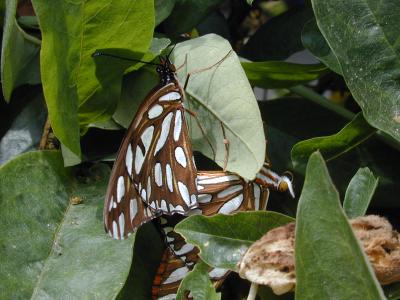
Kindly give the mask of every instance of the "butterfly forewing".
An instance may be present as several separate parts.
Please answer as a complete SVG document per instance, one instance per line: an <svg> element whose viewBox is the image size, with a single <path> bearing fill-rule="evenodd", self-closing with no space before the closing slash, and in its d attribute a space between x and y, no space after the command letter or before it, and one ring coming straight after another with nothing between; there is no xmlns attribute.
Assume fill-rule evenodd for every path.
<svg viewBox="0 0 400 300"><path fill-rule="evenodd" d="M141 120L135 124L135 134L129 145L132 155L131 176L141 198L154 210L169 215L176 213L185 214L192 208L197 206L196 171L184 113L184 108L182 103L183 97L178 84L171 83L163 87L151 96L149 100L144 102L150 103L143 109L139 109Z"/></svg>
<svg viewBox="0 0 400 300"><path fill-rule="evenodd" d="M104 221L106 229L113 237L119 239L125 237L139 226L162 213L169 215L176 213L184 214L197 205L196 171L184 113L182 91L177 83L170 83L166 85L154 88L140 106L121 144L110 178L104 208Z"/></svg>

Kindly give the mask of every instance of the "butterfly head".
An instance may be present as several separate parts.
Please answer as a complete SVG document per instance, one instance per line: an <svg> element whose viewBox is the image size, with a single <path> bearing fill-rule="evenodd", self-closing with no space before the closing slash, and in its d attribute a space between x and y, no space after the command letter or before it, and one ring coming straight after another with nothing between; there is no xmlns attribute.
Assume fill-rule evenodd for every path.
<svg viewBox="0 0 400 300"><path fill-rule="evenodd" d="M157 67L156 70L160 77L161 81L162 84L165 85L174 81L175 79L175 73L176 69L174 65L171 62L168 57L160 57L160 63Z"/></svg>

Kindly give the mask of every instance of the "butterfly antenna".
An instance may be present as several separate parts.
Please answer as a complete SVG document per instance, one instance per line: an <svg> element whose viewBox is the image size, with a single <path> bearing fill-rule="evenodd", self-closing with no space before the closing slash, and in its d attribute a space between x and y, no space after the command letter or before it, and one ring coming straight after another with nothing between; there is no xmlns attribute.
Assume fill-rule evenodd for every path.
<svg viewBox="0 0 400 300"><path fill-rule="evenodd" d="M92 55L92 57L105 56L119 59L127 61L131 61L144 63L146 64L160 66L160 64L149 62L139 60L130 58L123 57L115 55L102 52L94 52Z"/></svg>
<svg viewBox="0 0 400 300"><path fill-rule="evenodd" d="M167 56L167 60L169 60L169 58L175 48L177 44L175 44L172 48L168 55Z"/></svg>

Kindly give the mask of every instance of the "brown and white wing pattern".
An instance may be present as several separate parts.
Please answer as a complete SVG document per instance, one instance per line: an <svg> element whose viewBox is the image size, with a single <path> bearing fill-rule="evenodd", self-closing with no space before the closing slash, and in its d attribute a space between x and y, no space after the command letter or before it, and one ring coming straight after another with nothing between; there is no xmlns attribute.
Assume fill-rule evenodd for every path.
<svg viewBox="0 0 400 300"><path fill-rule="evenodd" d="M128 167L132 179L143 201L154 211L169 215L177 213L185 214L193 208L197 207L196 168L193 158L193 154L184 114L183 97L178 85L173 82L159 89L152 95L143 109L139 109L137 118L141 120L133 123L135 134L128 147L128 153L132 159Z"/></svg>
<svg viewBox="0 0 400 300"><path fill-rule="evenodd" d="M199 208L202 210L202 214L209 216L217 214L230 214L239 211L264 210L267 204L269 194L269 190L253 182L247 182L237 174L228 172L212 171L202 172L198 172L198 196Z"/></svg>
<svg viewBox="0 0 400 300"><path fill-rule="evenodd" d="M157 216L141 199L129 175L128 168L126 162L130 159L127 153L128 143L131 132L128 133L121 146L112 170L106 194L103 213L105 229L109 234L112 237L116 239L124 239L138 227L142 224L149 221Z"/></svg>
<svg viewBox="0 0 400 300"><path fill-rule="evenodd" d="M163 213L169 215L176 213L184 214L192 208L197 206L196 171L182 103L182 94L179 87L175 82L164 86L154 88L140 106L123 140L111 173L105 200L104 213L104 222L106 231L116 239L122 239L142 224Z"/></svg>
<svg viewBox="0 0 400 300"><path fill-rule="evenodd" d="M247 183L240 177L236 174L227 172L213 171L207 172L198 172L198 194L199 208L192 212L209 216L217 214L230 214L238 211L255 210L260 210L265 209L268 200L269 190L261 187L257 184L252 182ZM153 283L152 293L154 299L175 299L178 288L181 281L199 259L198 254L199 250L194 246L188 243L177 233L173 231L174 226L184 217L172 216L170 217L160 217L160 224L166 240L167 248L164 253L163 260L160 265ZM228 270L217 268L210 268L209 276L215 285L219 285L225 277L229 274Z"/></svg>

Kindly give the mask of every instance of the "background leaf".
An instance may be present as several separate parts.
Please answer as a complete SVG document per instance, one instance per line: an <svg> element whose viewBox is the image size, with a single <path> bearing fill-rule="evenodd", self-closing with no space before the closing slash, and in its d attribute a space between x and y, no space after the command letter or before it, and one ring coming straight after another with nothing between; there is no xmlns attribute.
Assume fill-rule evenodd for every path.
<svg viewBox="0 0 400 300"><path fill-rule="evenodd" d="M40 40L27 34L17 23L16 16L17 0L11 0L7 2L5 13L5 20L3 33L1 59L1 79L3 95L6 101L10 101L13 90L17 87L24 84L32 84L32 85L40 83L39 60Z"/></svg>
<svg viewBox="0 0 400 300"><path fill-rule="evenodd" d="M292 54L301 50L304 48L301 42L301 31L305 23L312 18L312 11L310 7L306 6L298 5L282 14L271 19L261 26L240 51L240 55L250 60L254 61L283 60L287 58Z"/></svg>
<svg viewBox="0 0 400 300"><path fill-rule="evenodd" d="M186 299L185 295L190 292L191 297L195 300L218 300L221 298L221 294L216 292L214 287L211 282L209 275L209 271L210 267L201 260L197 262L193 270L188 273L182 281L179 288L176 298L177 300L181 300Z"/></svg>
<svg viewBox="0 0 400 300"><path fill-rule="evenodd" d="M340 65L336 57L333 53L320 31L318 27L315 19L311 19L305 24L302 31L301 36L302 43L306 49L308 49L311 53L332 70L340 75L342 73Z"/></svg>
<svg viewBox="0 0 400 300"><path fill-rule="evenodd" d="M371 125L391 135L396 139L400 141L400 109L399 92L400 88L399 75L400 62L398 36L397 28L400 24L400 6L389 0L374 2L363 0L355 2L312 0L313 7L318 26L339 62L348 87L361 108L366 119Z"/></svg>
<svg viewBox="0 0 400 300"><path fill-rule="evenodd" d="M252 86L255 86L267 89L272 88L285 88L314 80L318 78L327 71L326 67L322 65L306 65L277 61L266 61L264 62L243 62L241 63Z"/></svg>
<svg viewBox="0 0 400 300"><path fill-rule="evenodd" d="M274 228L288 223L294 221L290 217L274 212L258 211L260 212L242 212L231 215L217 215L212 217L208 217L197 215L189 217L181 222L175 227L175 231L181 234L187 242L195 245L200 248L200 257L208 264L215 267L236 270L236 265L241 257L250 245L260 238L268 231Z"/></svg>
<svg viewBox="0 0 400 300"><path fill-rule="evenodd" d="M178 74L178 78L183 86L187 74L192 71L207 68L226 57L219 65L192 75L187 86L186 93L188 99L185 103L187 109L194 111L214 149L216 154L216 162L222 167L224 163L225 153L224 140L221 123L224 127L230 148L227 169L237 173L248 179L253 179L265 160L265 140L260 113L255 97L244 72L236 55L232 50L229 42L218 36L211 34L178 44L172 54L172 59L176 66L182 65L187 55L187 63ZM190 134L194 149L214 160L213 152L199 128L196 121L193 117L189 116L187 120L190 128Z"/></svg>
<svg viewBox="0 0 400 300"><path fill-rule="evenodd" d="M100 83L95 75L95 62L91 56L98 48L124 48L136 53L145 53L149 48L153 33L154 25L154 6L153 1L147 0L114 3L110 0L105 0L87 3L63 1L50 3L42 0L34 0L33 4L38 17L42 33L41 66L44 93L49 111L49 116L54 132L64 146L76 156L80 157L79 134L79 126L101 120L111 116L115 109L117 101L113 96L119 86L106 84L115 81L117 77L123 75L113 72L104 73ZM109 64L110 69L115 68L115 64Z"/></svg>
<svg viewBox="0 0 400 300"><path fill-rule="evenodd" d="M91 170L81 183L73 178L70 169L64 168L60 153L55 151L38 151L27 153L9 162L0 168L0 203L2 207L0 229L2 233L0 240L0 254L2 258L0 277L0 298L7 299L18 297L35 299L50 298L97 298L101 297L112 298L116 296L128 274L132 256L133 239L117 242L106 235L103 229L102 218L103 197L110 169L101 164ZM70 197L77 197L83 201L78 205L71 205Z"/></svg>
<svg viewBox="0 0 400 300"><path fill-rule="evenodd" d="M360 168L351 180L347 189L346 192L343 204L344 209L348 218L351 219L361 216L364 216L367 210L371 200L378 185L378 178L375 178L372 172L366 167L364 168Z"/></svg>
<svg viewBox="0 0 400 300"><path fill-rule="evenodd" d="M26 105L15 119L4 135L0 140L0 165L22 153L33 150L39 145L47 115L44 103L43 95L39 94Z"/></svg>
<svg viewBox="0 0 400 300"><path fill-rule="evenodd" d="M164 21L163 26L167 33L175 35L191 31L194 27L198 24L212 11L221 3L224 2L221 0L183 0L179 1L176 1L175 6L172 12L168 18Z"/></svg>
<svg viewBox="0 0 400 300"><path fill-rule="evenodd" d="M320 153L316 152L311 155L307 166L306 177L299 203L296 221L295 257L296 277L296 299L385 299L383 293L371 267L352 230L341 207L338 194L330 178L323 159Z"/></svg>
<svg viewBox="0 0 400 300"><path fill-rule="evenodd" d="M358 114L355 118L336 134L325 137L318 137L303 141L300 142L293 146L291 153L292 159L294 166L302 168L310 155L315 151L318 150L323 154L327 161L331 160L352 149L367 139L373 134L375 133L375 129L370 126L363 118L362 114Z"/></svg>

